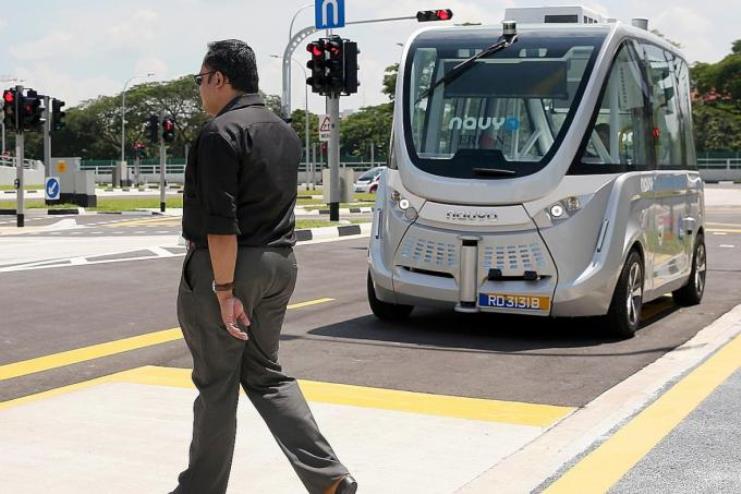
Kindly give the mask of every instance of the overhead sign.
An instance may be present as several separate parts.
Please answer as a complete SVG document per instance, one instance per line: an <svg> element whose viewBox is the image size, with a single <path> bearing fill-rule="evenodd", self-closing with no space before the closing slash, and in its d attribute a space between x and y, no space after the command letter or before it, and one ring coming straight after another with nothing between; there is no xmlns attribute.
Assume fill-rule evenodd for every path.
<svg viewBox="0 0 741 494"><path fill-rule="evenodd" d="M60 199L60 195L61 189L59 180L55 177L48 177L45 182L45 196L46 200L55 201Z"/></svg>
<svg viewBox="0 0 741 494"><path fill-rule="evenodd" d="M328 142L330 138L331 126L331 121L330 116L326 114L321 114L323 115L319 115L319 126L318 130L319 136L319 140L322 142Z"/></svg>
<svg viewBox="0 0 741 494"><path fill-rule="evenodd" d="M340 28L345 26L345 0L315 0L315 27L318 29L325 29Z"/></svg>

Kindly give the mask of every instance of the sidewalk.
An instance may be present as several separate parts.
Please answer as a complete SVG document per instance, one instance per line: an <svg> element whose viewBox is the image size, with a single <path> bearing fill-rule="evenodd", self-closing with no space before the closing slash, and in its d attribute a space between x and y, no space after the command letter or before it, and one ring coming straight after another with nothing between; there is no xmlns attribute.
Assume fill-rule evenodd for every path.
<svg viewBox="0 0 741 494"><path fill-rule="evenodd" d="M739 439L738 419L741 351L741 304L677 350L669 353L581 409L436 395L311 381L299 382L325 435L359 481L361 492L382 494L402 492L425 494L527 492L684 492L740 492L741 483L738 473ZM176 476L186 463L191 424L191 406L196 393L190 381L190 370L147 366L0 404L0 462L3 466L3 486L8 492L39 493L89 493L91 485L104 485L107 493L166 492L173 488ZM229 493L303 493L300 483L249 401L242 398L239 409L237 442ZM0 366L0 380L29 366ZM173 328L171 341L182 338Z"/></svg>

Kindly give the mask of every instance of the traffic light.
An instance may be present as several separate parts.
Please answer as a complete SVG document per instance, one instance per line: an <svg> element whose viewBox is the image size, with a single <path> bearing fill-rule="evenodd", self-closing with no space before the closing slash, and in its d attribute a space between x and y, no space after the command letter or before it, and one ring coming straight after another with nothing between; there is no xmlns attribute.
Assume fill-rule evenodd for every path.
<svg viewBox="0 0 741 494"><path fill-rule="evenodd" d="M169 117L163 119L162 124L162 136L164 141L169 143L175 141L175 123L173 119Z"/></svg>
<svg viewBox="0 0 741 494"><path fill-rule="evenodd" d="M311 76L307 78L306 83L312 87L312 92L321 94L325 94L326 88L327 74L325 46L325 39L320 39L307 45L307 50L311 55L311 60L307 62L307 66L311 71Z"/></svg>
<svg viewBox="0 0 741 494"><path fill-rule="evenodd" d="M446 21L452 20L453 14L452 10L448 9L420 11L417 14L417 18L418 22Z"/></svg>
<svg viewBox="0 0 741 494"><path fill-rule="evenodd" d="M16 93L15 89L8 89L3 91L3 120L5 128L9 130L17 130L16 105Z"/></svg>
<svg viewBox="0 0 741 494"><path fill-rule="evenodd" d="M358 79L358 54L357 43L349 40L343 40L344 75L343 88L343 93L347 95L358 93L357 92L359 84Z"/></svg>
<svg viewBox="0 0 741 494"><path fill-rule="evenodd" d="M146 153L145 152L146 146L142 143L138 142L133 145L135 158L138 159L142 159L144 158Z"/></svg>
<svg viewBox="0 0 741 494"><path fill-rule="evenodd" d="M44 109L43 104L43 96L39 96L36 91L29 89L25 96L19 96L19 105L20 109L19 113L20 127L27 131L33 131L40 130L45 122L43 115Z"/></svg>
<svg viewBox="0 0 741 494"><path fill-rule="evenodd" d="M356 93L359 85L358 80L358 51L356 43L338 36L334 36L327 38L322 38L307 45L307 50L311 55L311 60L306 64L313 74L307 80L307 84L311 86L313 92L328 96L344 94L348 95Z"/></svg>
<svg viewBox="0 0 741 494"><path fill-rule="evenodd" d="M158 131L159 123L159 117L156 115L150 115L145 125L145 129L147 136L149 140L152 144L157 144L159 141Z"/></svg>
<svg viewBox="0 0 741 494"><path fill-rule="evenodd" d="M325 43L325 49L327 53L327 78L326 93L332 95L336 95L342 92L344 84L344 69L343 46L343 40L337 35L327 39Z"/></svg>
<svg viewBox="0 0 741 494"><path fill-rule="evenodd" d="M64 118L67 114L61 108L65 106L65 102L57 99L52 99L52 123L53 125L52 130L57 131L61 130L65 125Z"/></svg>

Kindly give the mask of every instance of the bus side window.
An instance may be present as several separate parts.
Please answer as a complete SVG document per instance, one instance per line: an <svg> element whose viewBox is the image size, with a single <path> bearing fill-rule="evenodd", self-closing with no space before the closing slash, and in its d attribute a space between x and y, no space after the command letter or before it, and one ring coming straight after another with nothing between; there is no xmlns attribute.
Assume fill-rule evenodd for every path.
<svg viewBox="0 0 741 494"><path fill-rule="evenodd" d="M684 60L678 59L676 64L677 72L677 83L679 94L679 103L682 116L682 142L686 168L691 169L697 169L696 155L694 142L693 125L693 119L691 105L690 74L688 66Z"/></svg>
<svg viewBox="0 0 741 494"><path fill-rule="evenodd" d="M598 107L598 113L594 124L588 131L589 140L581 161L584 165L625 165L632 168L642 168L650 166L648 134L648 113L645 102L641 67L635 54L629 45L624 45L619 51L614 61L602 99Z"/></svg>
<svg viewBox="0 0 741 494"><path fill-rule="evenodd" d="M675 55L651 44L644 43L648 73L651 86L651 100L653 119L652 135L656 152L657 167L661 169L681 169L685 167L685 160L682 143L681 114L674 67L675 63Z"/></svg>

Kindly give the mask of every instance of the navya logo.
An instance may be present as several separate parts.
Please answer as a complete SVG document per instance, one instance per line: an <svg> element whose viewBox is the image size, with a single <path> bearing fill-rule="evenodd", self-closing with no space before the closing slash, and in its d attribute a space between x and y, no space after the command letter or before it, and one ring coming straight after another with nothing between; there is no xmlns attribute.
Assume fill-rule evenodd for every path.
<svg viewBox="0 0 741 494"><path fill-rule="evenodd" d="M498 220L498 215L494 213L474 212L448 211L446 217L449 221L472 222L489 222Z"/></svg>
<svg viewBox="0 0 741 494"><path fill-rule="evenodd" d="M517 117L497 118L488 117L484 118L467 117L465 118L455 117L451 119L449 126L449 131L454 129L459 130L485 130L492 128L497 131L503 128L507 131L514 132L520 128L520 121Z"/></svg>

